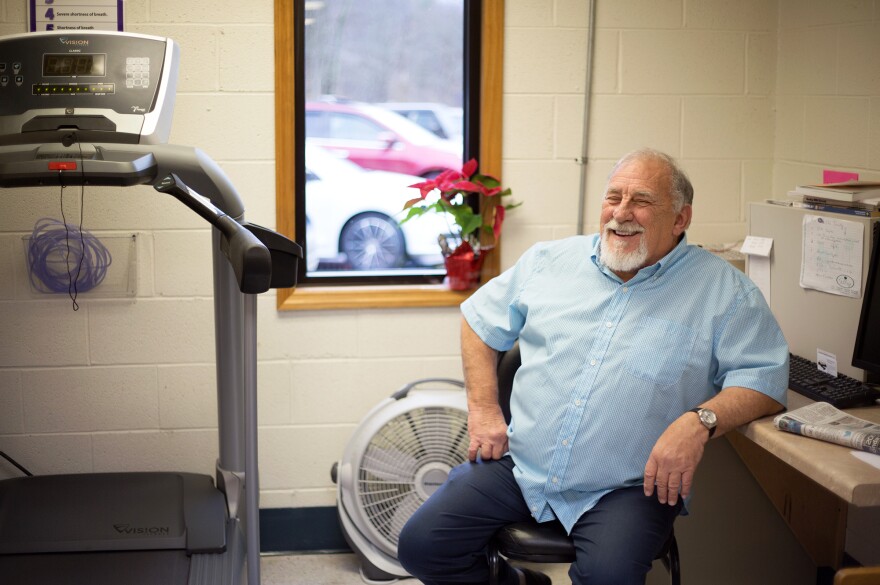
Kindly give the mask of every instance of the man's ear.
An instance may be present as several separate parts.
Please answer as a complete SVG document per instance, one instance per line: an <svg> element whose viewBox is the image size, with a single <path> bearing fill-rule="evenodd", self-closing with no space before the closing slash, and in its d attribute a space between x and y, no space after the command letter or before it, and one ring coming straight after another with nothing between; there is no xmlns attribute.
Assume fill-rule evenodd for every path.
<svg viewBox="0 0 880 585"><path fill-rule="evenodd" d="M684 205L677 215L673 229L673 233L676 237L684 233L691 223L692 215L692 205Z"/></svg>

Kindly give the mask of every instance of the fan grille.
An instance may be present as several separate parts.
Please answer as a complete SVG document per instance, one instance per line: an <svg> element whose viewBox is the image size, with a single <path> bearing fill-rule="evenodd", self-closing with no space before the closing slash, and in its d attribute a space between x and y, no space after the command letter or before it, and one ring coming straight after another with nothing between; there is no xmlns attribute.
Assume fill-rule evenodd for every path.
<svg viewBox="0 0 880 585"><path fill-rule="evenodd" d="M411 410L390 420L372 438L364 453L358 473L357 489L361 506L368 521L378 534L395 550L400 532L407 520L436 488L439 479L444 479L449 470L467 460L468 437L466 411L444 407L425 407Z"/></svg>

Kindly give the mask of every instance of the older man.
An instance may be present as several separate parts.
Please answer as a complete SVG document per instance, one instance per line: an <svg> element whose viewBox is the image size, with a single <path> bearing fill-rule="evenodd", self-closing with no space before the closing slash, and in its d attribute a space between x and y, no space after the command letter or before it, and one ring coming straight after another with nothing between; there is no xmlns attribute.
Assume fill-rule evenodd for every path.
<svg viewBox="0 0 880 585"><path fill-rule="evenodd" d="M687 244L685 234L692 217L693 188L674 158L645 148L624 156L611 171L602 205L601 233L539 244L527 251L516 265L484 286L462 305L462 354L468 398L471 461L454 469L446 483L414 514L400 535L399 559L405 568L428 585L487 582L486 543L500 526L532 517L541 522L558 519L572 535L577 553L569 573L575 585L642 583L691 491L694 474L708 440L758 417L778 411L784 403L788 369L788 347L760 292L742 273L703 250ZM509 349L518 338L523 362L515 379L508 427L497 402L497 352ZM549 584L545 574L507 566L502 569L503 584Z"/></svg>

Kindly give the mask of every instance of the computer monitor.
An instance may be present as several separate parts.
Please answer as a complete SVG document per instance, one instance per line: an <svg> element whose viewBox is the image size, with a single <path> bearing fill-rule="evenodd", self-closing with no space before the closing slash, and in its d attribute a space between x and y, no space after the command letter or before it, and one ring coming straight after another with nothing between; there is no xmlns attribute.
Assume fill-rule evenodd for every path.
<svg viewBox="0 0 880 585"><path fill-rule="evenodd" d="M868 274L861 309L852 361L852 366L865 369L869 376L869 381L875 381L880 378L880 238L875 235L871 251Z"/></svg>

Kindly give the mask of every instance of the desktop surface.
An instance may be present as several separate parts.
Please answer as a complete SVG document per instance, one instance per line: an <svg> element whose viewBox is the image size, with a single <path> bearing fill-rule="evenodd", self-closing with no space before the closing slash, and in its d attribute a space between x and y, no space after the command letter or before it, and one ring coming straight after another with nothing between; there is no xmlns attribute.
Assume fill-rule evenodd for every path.
<svg viewBox="0 0 880 585"><path fill-rule="evenodd" d="M856 506L880 506L880 469L855 457L847 447L779 430L773 424L774 415L756 420L738 429L740 433L776 457L847 502ZM851 415L880 424L880 406L845 409ZM788 409L793 410L811 403L810 399L788 390Z"/></svg>

